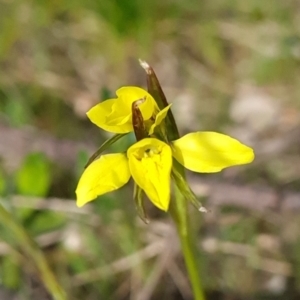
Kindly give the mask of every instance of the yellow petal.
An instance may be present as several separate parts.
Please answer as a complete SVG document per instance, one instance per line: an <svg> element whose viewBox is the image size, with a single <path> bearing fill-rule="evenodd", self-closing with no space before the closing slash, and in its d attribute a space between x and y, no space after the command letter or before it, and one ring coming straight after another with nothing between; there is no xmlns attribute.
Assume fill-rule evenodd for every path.
<svg viewBox="0 0 300 300"><path fill-rule="evenodd" d="M116 91L116 93L118 97L123 103L129 107L131 112L131 106L133 102L142 99L146 100L145 101L139 105L139 108L145 121L151 118L155 111L159 109L153 97L145 90L141 88L133 86L127 86L121 88Z"/></svg>
<svg viewBox="0 0 300 300"><path fill-rule="evenodd" d="M159 208L164 211L168 210L170 199L170 174L172 166L172 153L170 147L165 143L153 138L146 138L136 143L128 149L127 154L129 161L129 168L133 178L140 188L144 190L149 199Z"/></svg>
<svg viewBox="0 0 300 300"><path fill-rule="evenodd" d="M125 154L118 153L116 154L112 154L104 155L90 164L85 170L82 175L80 179L76 190L77 200L77 206L80 207L90 201L94 200L96 197L119 188L126 184L130 178L130 173L129 171L127 158Z"/></svg>
<svg viewBox="0 0 300 300"><path fill-rule="evenodd" d="M110 99L100 103L92 108L88 111L87 115L91 121L99 127L107 131L115 133L127 133L133 131L132 120L132 111L131 107L133 102L139 100L143 100L139 106L144 120L150 119L154 113L158 108L156 103L152 96L146 91L140 88L136 87L123 87L117 90L116 93L118 97L117 99Z"/></svg>
<svg viewBox="0 0 300 300"><path fill-rule="evenodd" d="M115 133L127 133L133 130L132 126L131 115L131 108L130 110L123 106L118 99L110 99L105 101L98 104L90 109L87 113L88 118L95 124L99 127L107 131Z"/></svg>
<svg viewBox="0 0 300 300"><path fill-rule="evenodd" d="M117 94L118 98L122 98L122 97L130 99L136 99L131 102L144 98L143 97L149 93L145 90L139 87L133 86L126 86L119 88L116 92L116 96Z"/></svg>
<svg viewBox="0 0 300 300"><path fill-rule="evenodd" d="M254 153L251 148L230 137L229 136L214 132L194 132L186 135L172 143L173 156L185 167L190 170L197 172L209 173L214 172L218 172L227 167L237 165L246 164L252 162L254 158Z"/></svg>
<svg viewBox="0 0 300 300"><path fill-rule="evenodd" d="M149 135L152 135L154 132L155 128L161 124L161 123L165 118L172 104L170 104L162 110L158 112L158 113L155 118L155 123L151 126L149 131Z"/></svg>

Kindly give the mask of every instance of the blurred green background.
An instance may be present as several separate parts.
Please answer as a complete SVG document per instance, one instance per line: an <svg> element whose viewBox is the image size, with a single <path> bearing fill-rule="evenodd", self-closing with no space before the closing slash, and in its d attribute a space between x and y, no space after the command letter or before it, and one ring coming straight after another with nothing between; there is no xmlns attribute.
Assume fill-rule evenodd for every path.
<svg viewBox="0 0 300 300"><path fill-rule="evenodd" d="M198 130L212 130L232 135L255 149L256 161L248 166L231 168L217 175L188 175L192 187L211 212L201 215L191 207L190 216L196 233L195 240L207 299L300 299L300 293L300 75L300 6L298 0L198 1L194 0L142 1L135 0L85 1L0 0L0 188L1 202L35 239L46 256L61 285L67 290L69 299L129 299L133 300L162 299L192 299L191 292L179 246L170 217L147 204L151 223L146 226L137 216L132 196L132 183L118 191L104 196L79 210L76 206L74 190L89 156L108 136L87 120L85 112L98 102L113 96L117 88L126 85L146 86L145 75L137 60L143 58L155 69L176 117L181 133ZM0 299L49 299L42 281L32 268L32 263L18 254L18 240L0 219ZM130 136L114 145L112 152L123 151L134 139Z"/></svg>

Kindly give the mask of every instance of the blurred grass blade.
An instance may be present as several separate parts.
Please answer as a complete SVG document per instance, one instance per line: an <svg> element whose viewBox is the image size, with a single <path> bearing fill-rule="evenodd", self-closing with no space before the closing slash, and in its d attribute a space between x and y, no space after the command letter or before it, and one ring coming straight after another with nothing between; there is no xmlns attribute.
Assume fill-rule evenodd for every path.
<svg viewBox="0 0 300 300"><path fill-rule="evenodd" d="M102 152L103 152L109 147L117 141L129 133L124 133L126 134L116 134L109 139L104 142L98 149L90 158L85 166L86 169L95 159L96 159L100 156Z"/></svg>
<svg viewBox="0 0 300 300"><path fill-rule="evenodd" d="M22 253L24 253L27 258L30 259L37 269L41 277L43 283L49 292L52 296L54 300L66 300L67 298L66 292L64 290L60 285L57 280L50 268L43 253L35 242L28 234L21 224L19 224L7 210L0 203L0 221L3 227L8 231L10 235L14 237L14 241L18 244L20 248Z"/></svg>

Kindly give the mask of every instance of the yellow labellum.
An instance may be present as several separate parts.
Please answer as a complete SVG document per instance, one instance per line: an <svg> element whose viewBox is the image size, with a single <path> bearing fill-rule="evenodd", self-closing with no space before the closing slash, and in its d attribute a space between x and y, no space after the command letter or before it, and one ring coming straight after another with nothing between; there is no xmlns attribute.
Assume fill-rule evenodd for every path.
<svg viewBox="0 0 300 300"><path fill-rule="evenodd" d="M146 194L153 204L164 211L168 210L170 199L170 176L172 165L172 154L171 149L167 144L157 139L151 138L147 138L138 142L129 148L127 152L129 163L129 168L133 178L140 188L144 190Z"/></svg>

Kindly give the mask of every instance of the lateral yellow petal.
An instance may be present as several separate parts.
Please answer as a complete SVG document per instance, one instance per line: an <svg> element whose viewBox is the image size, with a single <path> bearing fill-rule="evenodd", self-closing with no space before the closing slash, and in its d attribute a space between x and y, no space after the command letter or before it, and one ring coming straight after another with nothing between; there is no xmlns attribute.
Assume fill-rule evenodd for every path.
<svg viewBox="0 0 300 300"><path fill-rule="evenodd" d="M158 113L155 118L155 123L151 126L149 131L149 135L152 135L154 132L155 128L161 124L161 123L165 118L172 104L170 104L162 110L158 112Z"/></svg>
<svg viewBox="0 0 300 300"><path fill-rule="evenodd" d="M94 200L96 197L117 189L121 187L127 183L130 179L130 175L127 158L125 154L118 153L116 154L110 154L104 155L90 164L84 171L80 179L76 190L77 200L77 206L80 207L90 201Z"/></svg>
<svg viewBox="0 0 300 300"><path fill-rule="evenodd" d="M87 113L88 118L95 124L99 127L107 131L115 133L127 133L133 130L132 126L131 117L131 109L127 109L127 106L124 107L121 102L117 99L110 99L105 101L98 104L90 109Z"/></svg>
<svg viewBox="0 0 300 300"><path fill-rule="evenodd" d="M252 162L254 158L254 153L251 148L241 143L237 140L226 135L214 132L196 132L188 134L177 140L173 141L172 145L173 155L183 166L190 170L197 172L209 173L218 172L224 168L236 165L246 164Z"/></svg>
<svg viewBox="0 0 300 300"><path fill-rule="evenodd" d="M162 210L167 211L169 206L170 198L170 176L172 165L172 152L170 147L165 143L153 138L147 138L138 142L129 148L127 152L129 163L129 168L133 178L140 188L143 189L146 194L153 204Z"/></svg>

